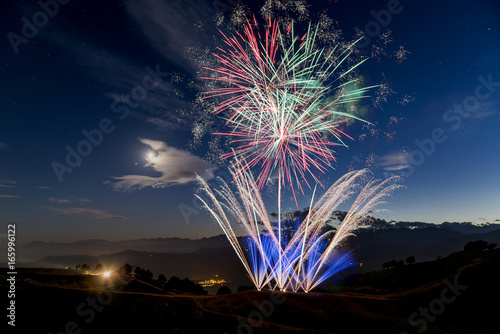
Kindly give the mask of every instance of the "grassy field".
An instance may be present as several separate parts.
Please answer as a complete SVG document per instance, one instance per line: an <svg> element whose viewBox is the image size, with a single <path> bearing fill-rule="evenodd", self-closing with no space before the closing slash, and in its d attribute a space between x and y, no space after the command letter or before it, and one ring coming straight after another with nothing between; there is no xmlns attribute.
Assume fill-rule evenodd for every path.
<svg viewBox="0 0 500 334"><path fill-rule="evenodd" d="M140 280L114 277L105 280L102 276L81 275L69 270L43 269L19 269L16 284L16 332L31 333L199 333L337 333L500 333L497 302L500 296L499 279L500 250L468 253L460 252L438 261L417 263L399 268L366 273L346 280L343 284L329 287L332 292L284 293L248 291L220 296L204 296L164 290L156 281L145 282ZM5 274L0 281L1 293L6 295L8 287Z"/></svg>

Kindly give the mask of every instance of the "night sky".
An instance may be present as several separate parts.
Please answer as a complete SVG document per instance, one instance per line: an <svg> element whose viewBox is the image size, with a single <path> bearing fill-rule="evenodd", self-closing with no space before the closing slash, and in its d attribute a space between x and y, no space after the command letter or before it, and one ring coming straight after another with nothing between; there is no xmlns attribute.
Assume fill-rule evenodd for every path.
<svg viewBox="0 0 500 334"><path fill-rule="evenodd" d="M208 179L227 175L226 170L207 161L208 144L191 149L194 93L188 83L197 80L197 64L185 50L213 49L220 36L212 19L221 10L210 1L174 1L166 0L94 1L60 0L57 6L46 7L50 15L42 14L37 1L3 1L0 5L1 56L0 125L0 221L4 224L17 223L18 242L41 241L73 241L93 238L113 240L165 237L204 237L223 233L218 226L194 201L194 171ZM361 125L347 129L354 139L346 142L349 146L336 149L337 164L322 178L328 186L351 168L370 167L378 178L397 172L404 176L406 189L395 193L378 216L386 219L440 223L445 221L498 222L500 218L500 64L500 4L496 1L402 1L397 11L369 44L374 43L386 29L391 29L393 41L386 53L365 62L360 71L369 84L391 84L379 105L370 107L365 117L374 127L363 129ZM337 20L347 39L354 36L355 28L375 27L372 12L386 10L390 1L340 1L310 3L310 19L314 22L323 11ZM271 189L264 193L270 213L276 208ZM299 207L306 207L311 190L299 199ZM407 51L403 60L396 57L400 46ZM284 208L294 210L294 202L288 201Z"/></svg>

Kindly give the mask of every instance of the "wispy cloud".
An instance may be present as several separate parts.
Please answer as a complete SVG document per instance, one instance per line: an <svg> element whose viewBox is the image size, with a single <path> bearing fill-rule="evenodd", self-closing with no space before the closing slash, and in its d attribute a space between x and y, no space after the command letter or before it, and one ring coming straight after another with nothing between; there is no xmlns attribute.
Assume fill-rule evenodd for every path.
<svg viewBox="0 0 500 334"><path fill-rule="evenodd" d="M147 122L154 124L158 127L159 130L166 131L172 130L175 126L171 121L167 121L167 120L156 117L150 117L146 119L146 123Z"/></svg>
<svg viewBox="0 0 500 334"><path fill-rule="evenodd" d="M5 143L1 142L0 143L0 150L9 148L9 145Z"/></svg>
<svg viewBox="0 0 500 334"><path fill-rule="evenodd" d="M498 101L495 101L489 100L487 101L481 101L475 111L474 111L470 113L470 117L473 119L479 120L481 121L492 116L497 115L499 114L498 109Z"/></svg>
<svg viewBox="0 0 500 334"><path fill-rule="evenodd" d="M52 187L42 186L37 186L38 189L46 190L50 190L51 188Z"/></svg>
<svg viewBox="0 0 500 334"><path fill-rule="evenodd" d="M63 203L69 203L72 201L68 199L62 199L50 197L48 197L47 200L51 202L62 204Z"/></svg>
<svg viewBox="0 0 500 334"><path fill-rule="evenodd" d="M106 181L105 184L108 184L114 191L128 191L150 187L167 187L175 185L187 184L196 180L196 173L207 180L213 179L216 167L207 163L201 158L189 152L170 147L164 142L146 139L139 139L142 143L150 147L152 150L146 166L152 168L161 175L157 177L142 175L127 175L116 177L111 177L114 181Z"/></svg>
<svg viewBox="0 0 500 334"><path fill-rule="evenodd" d="M378 165L382 167L384 170L393 171L401 170L410 167L409 158L409 154L406 152L396 152L389 154L385 155L378 158L379 160Z"/></svg>
<svg viewBox="0 0 500 334"><path fill-rule="evenodd" d="M60 208L48 207L46 208L58 214L73 215L78 215L90 218L97 219L126 219L126 217L117 215L110 214L103 210L87 208Z"/></svg>
<svg viewBox="0 0 500 334"><path fill-rule="evenodd" d="M70 198L72 199L64 198L60 198L48 197L47 200L54 203L63 204L75 202L91 202L91 200L85 198L71 197Z"/></svg>
<svg viewBox="0 0 500 334"><path fill-rule="evenodd" d="M8 195L2 194L0 194L0 198L20 198L20 196L16 195L12 195L6 194Z"/></svg>
<svg viewBox="0 0 500 334"><path fill-rule="evenodd" d="M137 22L144 35L150 43L161 55L180 66L184 68L188 67L192 71L196 69L196 65L185 53L186 48L195 46L200 44L209 45L211 33L201 31L194 26L211 21L215 12L213 6L210 6L210 2L197 1L171 0L150 0L136 1L128 0L125 7L131 18Z"/></svg>
<svg viewBox="0 0 500 334"><path fill-rule="evenodd" d="M478 101L477 105L474 106L473 110L469 109L473 106L466 108L463 103L455 104L445 111L446 114L450 121L444 129L448 135L459 136L471 136L475 135L482 130L482 124L493 117L499 117L500 115L499 109L500 105L500 100L491 98L484 101Z"/></svg>
<svg viewBox="0 0 500 334"><path fill-rule="evenodd" d="M1 181L0 179L0 188L15 188L15 187L17 183L15 180L6 179L2 179ZM0 198L5 198L3 199L12 198L18 198L21 196L9 194L0 194Z"/></svg>
<svg viewBox="0 0 500 334"><path fill-rule="evenodd" d="M17 182L13 180L0 180L0 188L15 188ZM20 196L12 195L2 195L6 197L1 197L4 198L16 198Z"/></svg>
<svg viewBox="0 0 500 334"><path fill-rule="evenodd" d="M146 121L150 116L163 120L165 124L169 123L171 128L179 127L179 115L177 111L188 107L189 103L179 96L179 92L170 81L169 75L166 71L166 64L158 65L158 72L155 64L141 64L127 58L120 54L101 47L78 36L73 36L56 30L49 36L44 37L51 43L59 46L72 60L72 64L76 65L79 70L106 85L109 90L102 92L104 96L112 100L118 101L121 108L125 107L129 109L128 115ZM142 87L145 76L150 75L147 69L148 65L162 81L155 89L148 90L146 98L137 103L131 96L132 90L137 86Z"/></svg>

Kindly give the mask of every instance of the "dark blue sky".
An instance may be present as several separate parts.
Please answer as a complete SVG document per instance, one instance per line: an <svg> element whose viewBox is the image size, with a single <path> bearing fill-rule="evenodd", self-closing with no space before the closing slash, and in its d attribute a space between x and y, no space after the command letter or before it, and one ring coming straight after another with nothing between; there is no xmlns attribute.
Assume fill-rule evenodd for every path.
<svg viewBox="0 0 500 334"><path fill-rule="evenodd" d="M51 15L40 14L42 9L33 1L3 1L0 7L1 52L0 183L0 220L4 225L16 222L20 241L67 241L94 238L117 240L147 237L198 237L218 234L222 231L193 201L193 170L207 177L226 174L225 170L203 162L207 153L207 143L195 150L188 149L193 121L192 102L195 92L188 83L196 78L196 64L185 50L197 45L198 50L214 46L212 36L218 36L212 17L221 11L209 1L126 1L86 2L61 0L56 12L53 0L48 8ZM380 105L369 108L365 118L376 125L369 129L358 127L348 129L355 140L337 150L338 164L322 178L329 185L349 169L370 166L378 178L393 172L404 173L406 189L395 193L380 216L388 219L438 222L451 221L494 222L500 218L500 134L500 20L500 4L495 1L450 1L403 1L379 34L374 32L368 50L388 28L394 40L385 53L365 63L360 71L369 84L388 83L393 91ZM365 30L376 27L373 12L385 10L392 1L340 1L309 3L312 22L324 11L337 20L348 40L353 36L355 27ZM401 63L394 57L400 45L409 52ZM67 163L68 149L86 152L80 159L71 157ZM85 145L85 130L96 144ZM34 18L40 27L29 30ZM307 206L307 193L298 206ZM269 212L275 209L274 201L269 201ZM159 155L149 157L152 148ZM294 209L292 201L284 206ZM134 105L130 95L140 102Z"/></svg>

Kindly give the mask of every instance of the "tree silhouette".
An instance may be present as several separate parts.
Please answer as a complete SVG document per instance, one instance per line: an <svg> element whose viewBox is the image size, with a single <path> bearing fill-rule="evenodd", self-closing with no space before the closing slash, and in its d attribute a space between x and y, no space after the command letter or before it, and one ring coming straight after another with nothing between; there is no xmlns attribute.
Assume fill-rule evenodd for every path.
<svg viewBox="0 0 500 334"><path fill-rule="evenodd" d="M80 269L82 272L87 274L88 273L92 270L91 266L85 263L83 264L82 264Z"/></svg>
<svg viewBox="0 0 500 334"><path fill-rule="evenodd" d="M125 276L129 275L132 271L132 266L127 263L123 265L118 269L118 271L119 275L124 276Z"/></svg>
<svg viewBox="0 0 500 334"><path fill-rule="evenodd" d="M98 263L95 268L95 272L98 273L100 273L104 271L104 267L103 264L99 263Z"/></svg>
<svg viewBox="0 0 500 334"><path fill-rule="evenodd" d="M137 266L134 271L135 276L136 278L145 279L151 279L153 278L153 274L149 269L147 270L138 266Z"/></svg>
<svg viewBox="0 0 500 334"><path fill-rule="evenodd" d="M149 269L145 271L143 275L143 278L148 279L152 279L154 275L153 274Z"/></svg>
<svg viewBox="0 0 500 334"><path fill-rule="evenodd" d="M416 260L414 256L409 256L411 257L406 258L406 263L410 264L410 265L416 262Z"/></svg>
<svg viewBox="0 0 500 334"><path fill-rule="evenodd" d="M217 294L217 295L221 295L230 294L231 292L230 288L226 286L222 286L218 289Z"/></svg>
<svg viewBox="0 0 500 334"><path fill-rule="evenodd" d="M206 295L207 293L200 285L195 283L187 278L186 278L182 280L178 277L174 276L172 276L168 281L166 285L165 284L165 289L170 290L174 290L191 293L196 294Z"/></svg>
<svg viewBox="0 0 500 334"><path fill-rule="evenodd" d="M162 274L159 274L158 279L158 281L166 283L167 281L166 277Z"/></svg>
<svg viewBox="0 0 500 334"><path fill-rule="evenodd" d="M467 243L464 247L464 251L469 252L478 251L482 251L488 248L489 244L485 241L481 240L477 240L475 241L471 241Z"/></svg>

